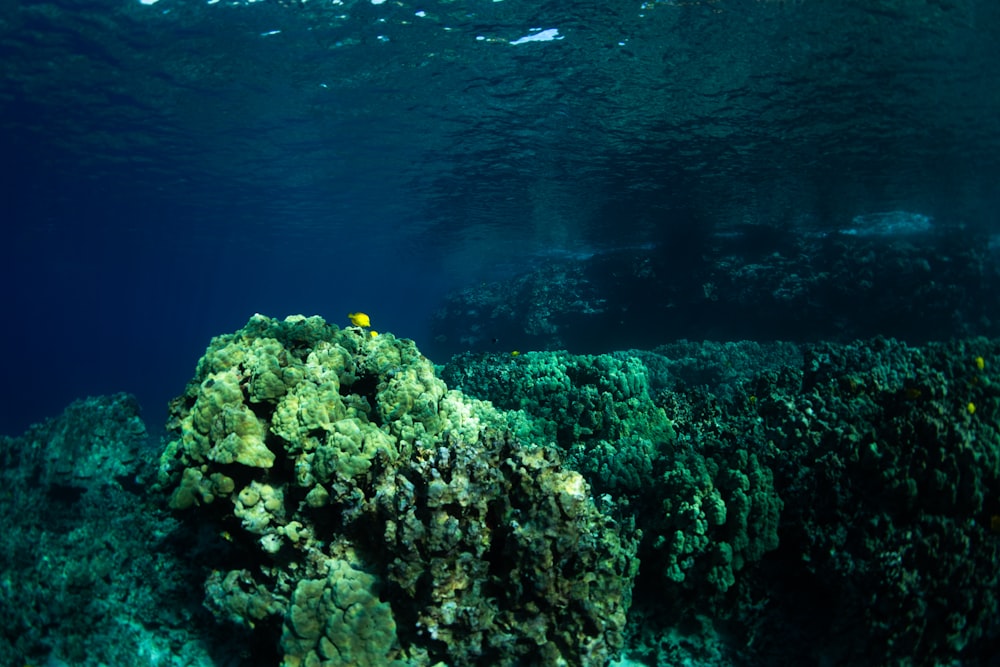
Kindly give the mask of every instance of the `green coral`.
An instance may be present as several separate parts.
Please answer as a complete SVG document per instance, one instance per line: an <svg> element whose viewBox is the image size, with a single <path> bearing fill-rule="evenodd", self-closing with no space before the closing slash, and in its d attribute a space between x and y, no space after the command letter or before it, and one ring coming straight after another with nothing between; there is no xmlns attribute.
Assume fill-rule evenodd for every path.
<svg viewBox="0 0 1000 667"><path fill-rule="evenodd" d="M380 601L376 589L376 577L355 567L345 560L331 557L320 568L328 573L325 578L299 580L291 596L283 627L281 646L285 655L283 667L293 667L319 665L350 665L354 667L388 667L405 663L391 659L397 642L395 621L389 603Z"/></svg>
<svg viewBox="0 0 1000 667"><path fill-rule="evenodd" d="M759 561L765 553L778 547L778 522L782 504L774 488L772 471L759 463L757 455L741 450L709 457L693 447L678 450L671 467L662 473L657 497L661 498L662 515L647 526L657 534L654 545L666 577L678 583L687 582L688 587L698 587L705 580L722 594L736 583L737 575L747 563Z"/></svg>
<svg viewBox="0 0 1000 667"><path fill-rule="evenodd" d="M214 338L183 395L172 402L171 437L161 457L158 488L170 495L172 507L198 512L199 522L224 529L248 567L211 576L207 585L209 607L218 615L263 632L281 622L280 648L286 665L432 664L437 659L456 665L568 664L602 666L621 649L637 545L595 507L583 477L564 468L554 450L518 443L510 426L524 423L447 387L411 341L334 327L319 318L291 317L282 322L255 315L239 333Z"/></svg>
<svg viewBox="0 0 1000 667"><path fill-rule="evenodd" d="M327 483L334 479L350 480L368 472L374 460L380 457L390 459L397 457L395 440L390 436L369 422L362 422L359 418L340 419L331 424L325 438L317 446L310 461L314 480L323 483Z"/></svg>
<svg viewBox="0 0 1000 667"><path fill-rule="evenodd" d="M1000 627L1000 391L996 379L1000 341L977 339L916 347L883 339L845 345L772 346L681 343L605 359L542 355L543 372L512 372L524 359L482 357L480 366L506 383L533 376L550 391L594 398L604 417L599 430L580 431L555 420L582 414L534 387L523 389L542 416L503 412L438 383L412 343L386 336L378 344L313 318L253 319L243 331L214 340L185 393L172 403L169 438L159 470L158 497L148 497L144 430L134 398L123 396L85 400L19 438L0 438L2 552L0 602L10 632L0 639L0 662L139 665L171 655L185 664L209 664L213 655L232 660L253 644L253 662L290 665L602 665L618 652L630 608L630 660L647 664L975 664L992 659ZM257 437L274 459L269 468L239 460L240 437ZM625 384L598 376L634 366L640 358L652 383ZM221 622L240 625L229 633L191 620L190 609L202 601ZM523 443L548 429L577 438L556 443L566 451ZM661 438L650 424L665 418L674 435ZM552 360L587 372L552 372ZM615 409L618 400L634 400L635 414ZM177 511L171 517L159 506L166 496Z"/></svg>
<svg viewBox="0 0 1000 667"><path fill-rule="evenodd" d="M543 441L550 436L566 455L567 463L580 472L616 512L643 532L640 550L644 576L659 590L673 592L670 613L678 619L691 613L715 613L724 605L720 598L737 584L742 573L778 546L778 530L782 503L774 484L766 447L746 436L741 426L725 426L705 392L688 390L652 392L646 363L667 366L647 352L643 360L631 353L608 355L572 355L565 352L534 352L512 357L464 354L445 367L443 376L466 391L503 407L522 409L533 436ZM688 603L694 590L699 594L696 603Z"/></svg>
<svg viewBox="0 0 1000 667"><path fill-rule="evenodd" d="M521 426L535 441L555 444L566 454L571 465L585 473L598 492L610 492L616 495L638 496L653 483L655 462L675 436L672 422L651 397L646 368L637 358L627 355L574 355L563 352L530 352L514 357L507 355L461 355L444 367L442 376L450 385L474 396L489 400L501 409L522 411L528 427Z"/></svg>
<svg viewBox="0 0 1000 667"><path fill-rule="evenodd" d="M837 649L848 656L881 655L885 662L908 662L913 655L935 664L951 663L970 643L995 641L999 602L995 592L1000 579L996 566L1000 544L989 522L1000 510L1000 439L996 418L1000 412L1000 391L974 360L1000 357L1000 343L981 339L911 347L894 340L876 339L863 344L806 346L802 369L761 381L759 407L766 437L783 451L774 466L776 481L795 502L786 504L782 547L797 555L788 567L797 580L830 590L827 607L836 636L855 636L855 642ZM975 415L966 410L968 402L976 404Z"/></svg>

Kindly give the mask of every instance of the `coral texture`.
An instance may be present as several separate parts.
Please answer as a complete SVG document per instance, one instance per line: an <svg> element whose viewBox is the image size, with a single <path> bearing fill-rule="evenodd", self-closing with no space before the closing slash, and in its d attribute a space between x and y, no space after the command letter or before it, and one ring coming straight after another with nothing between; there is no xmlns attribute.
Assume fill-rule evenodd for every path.
<svg viewBox="0 0 1000 667"><path fill-rule="evenodd" d="M635 541L621 535L615 523L596 509L584 478L562 466L554 450L519 444L506 429L511 420L488 404L449 390L411 341L350 328L342 330L318 318L292 317L281 322L257 315L239 332L213 339L184 394L171 403L171 438L162 455L158 484L174 507L224 530L243 567L226 571L223 563L207 582L208 604L217 615L263 632L280 625L278 644L285 665L431 664L441 659L452 665L603 665L620 650L635 566Z"/></svg>
<svg viewBox="0 0 1000 667"><path fill-rule="evenodd" d="M522 410L534 436L557 446L565 454L567 462L586 477L597 493L606 494L643 532L645 541L641 556L644 572L659 571L663 577L654 584L670 592L675 584L708 600L712 591L724 593L736 583L737 574L747 564L756 562L778 545L777 528L781 506L764 453L754 442L722 434L713 414L701 415L682 394L664 393L658 406L650 387L647 364L633 354L603 355L574 355L563 352L530 352L513 357L505 355L462 355L446 366L442 375L456 387L505 408Z"/></svg>
<svg viewBox="0 0 1000 667"><path fill-rule="evenodd" d="M981 338L915 347L884 338L850 345L806 345L802 371L766 374L758 380L757 401L764 436L784 452L774 463L775 479L787 499L781 542L791 551L789 573L826 600L823 632L856 637L852 642L840 642L835 650L851 662L873 654L903 664L919 655L920 664L944 664L956 659L966 646L997 641L1000 528L1000 436L997 425L1000 395L995 366L1000 355L998 342ZM866 632L856 633L859 621Z"/></svg>
<svg viewBox="0 0 1000 667"><path fill-rule="evenodd" d="M147 491L152 471L145 428L136 399L127 393L76 400L61 415L32 426L19 438L0 437L0 616L0 665L49 665L143 667L151 665L205 667L224 664L213 661L200 630L211 617L199 609L199 597L189 584L194 572L164 544L178 524ZM223 643L216 647L218 651L235 650Z"/></svg>

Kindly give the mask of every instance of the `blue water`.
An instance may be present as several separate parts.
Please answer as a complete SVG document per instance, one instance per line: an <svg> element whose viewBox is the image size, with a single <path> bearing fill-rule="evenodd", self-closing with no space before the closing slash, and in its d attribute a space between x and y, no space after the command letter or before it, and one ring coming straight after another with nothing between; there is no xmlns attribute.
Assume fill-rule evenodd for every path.
<svg viewBox="0 0 1000 667"><path fill-rule="evenodd" d="M138 395L148 424L162 423L166 401L181 390L211 336L237 329L253 314L316 314L346 324L346 312L365 310L375 326L433 348L431 317L449 294L543 264L672 245L671 254L686 255L685 238L730 238L751 227L777 237L890 236L928 231L980 241L1000 231L1000 6L990 0L934 2L849 1L489 2L234 2L64 0L5 3L0 11L0 187L3 381L0 432L17 433L30 423L57 413L75 397L125 390ZM655 339L639 318L628 327L642 344ZM438 354L462 351L458 341Z"/></svg>

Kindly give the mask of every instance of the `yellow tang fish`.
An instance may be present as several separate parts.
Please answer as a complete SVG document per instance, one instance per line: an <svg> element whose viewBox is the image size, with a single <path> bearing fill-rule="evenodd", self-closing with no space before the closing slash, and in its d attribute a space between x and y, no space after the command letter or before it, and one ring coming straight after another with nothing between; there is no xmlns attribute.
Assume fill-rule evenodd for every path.
<svg viewBox="0 0 1000 667"><path fill-rule="evenodd" d="M370 317L366 314L362 312L357 312L355 313L349 313L348 318L352 324L352 325L362 327L370 327Z"/></svg>

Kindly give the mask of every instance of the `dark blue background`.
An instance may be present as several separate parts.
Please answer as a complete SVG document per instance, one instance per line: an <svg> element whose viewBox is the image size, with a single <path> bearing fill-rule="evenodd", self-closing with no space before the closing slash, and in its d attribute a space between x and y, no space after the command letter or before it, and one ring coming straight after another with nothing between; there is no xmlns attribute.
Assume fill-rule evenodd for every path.
<svg viewBox="0 0 1000 667"><path fill-rule="evenodd" d="M433 348L429 321L447 293L567 258L620 249L669 246L658 256L697 263L700 242L740 228L771 239L849 229L854 216L896 210L933 215L936 233L991 242L1000 206L1000 4L987 0L945 3L845 2L478 3L254 3L249 5L162 0L150 7L131 0L54 0L5 5L0 23L0 277L2 281L0 432L16 433L77 397L122 390L137 393L152 428L162 423L167 399L181 392L210 336L238 329L252 314L318 314L343 325L350 310L370 312L374 326ZM639 317L616 343L657 341L658 323ZM535 28L558 28L561 40L512 45Z"/></svg>

